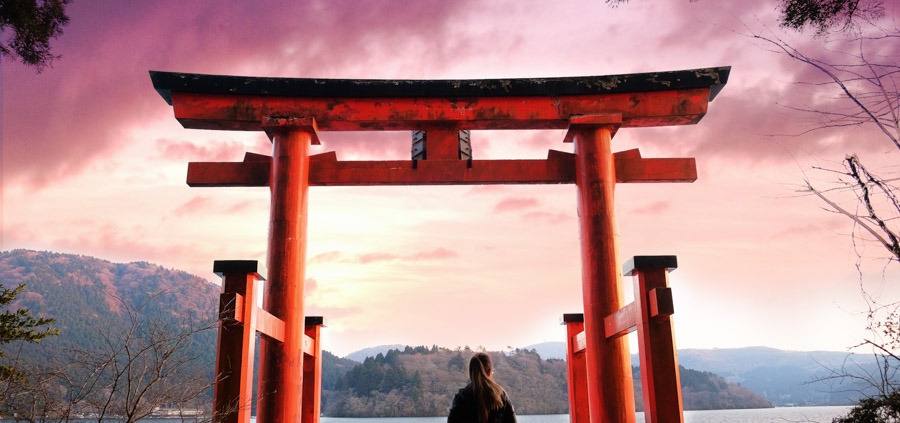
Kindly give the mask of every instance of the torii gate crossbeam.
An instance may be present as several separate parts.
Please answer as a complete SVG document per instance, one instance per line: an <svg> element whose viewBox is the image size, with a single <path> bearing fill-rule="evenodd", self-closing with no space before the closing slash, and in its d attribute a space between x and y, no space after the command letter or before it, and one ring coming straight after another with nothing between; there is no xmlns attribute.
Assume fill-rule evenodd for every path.
<svg viewBox="0 0 900 423"><path fill-rule="evenodd" d="M282 338L262 337L258 422L317 422L318 393L315 387L304 389L304 344L311 337L305 334L303 292L307 199L308 186L357 185L524 184L575 184L578 190L584 311L582 332L578 334L583 371L578 395L572 395L572 418L594 422L633 422L635 417L629 353L623 334L660 316L667 319L671 312L660 313L658 308L668 289L656 273L654 285L641 284L641 293L653 296L622 308L619 265L614 234L613 198L616 182L693 182L698 176L693 158L642 158L637 149L614 153L610 143L618 128L695 124L706 114L708 104L726 83L730 67L667 72L586 77L473 80L350 80L246 77L150 72L154 87L173 108L175 117L185 128L266 131L273 143L272 157L248 153L240 163L190 163L187 180L190 186L268 186L272 195L268 254L269 284L259 316L284 332ZM468 131L482 129L569 129L563 142L575 142L575 154L550 150L546 160L473 160ZM372 131L377 130L414 130L411 161L339 161L334 151L310 157L308 144L319 144L319 131ZM667 407L664 419L681 419L681 398L677 383L677 360L672 352L648 358L648 363L667 360L648 380L670 381L643 386L652 403ZM643 339L659 332L664 346L672 346L671 330L639 330ZM232 414L222 419L247 419L250 413ZM646 415L654 422L658 414L654 410ZM618 318L640 323L618 324ZM314 364L306 369L316 376Z"/></svg>

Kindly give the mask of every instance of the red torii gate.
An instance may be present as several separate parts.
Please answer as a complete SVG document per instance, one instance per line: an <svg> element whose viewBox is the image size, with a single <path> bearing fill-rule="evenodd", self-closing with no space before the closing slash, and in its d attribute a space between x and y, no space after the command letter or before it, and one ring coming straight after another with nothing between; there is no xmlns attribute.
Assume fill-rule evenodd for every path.
<svg viewBox="0 0 900 423"><path fill-rule="evenodd" d="M187 181L190 186L269 186L271 197L268 255L269 282L262 311L253 305L252 282L258 278L255 262L216 262L216 271L224 276L222 304L223 321L219 339L215 412L217 421L248 422L252 376L252 334L262 331L257 422L318 422L321 371L318 331L323 320L305 317L303 297L307 196L308 186L329 185L549 184L576 183L581 236L584 318L566 315L569 337L570 409L573 422L634 422L635 416L628 345L621 335L636 329L640 337L643 387L648 421L681 421L681 398L671 326L671 294L665 283L665 271L675 267L674 257L636 257L628 272L638 275L635 303L622 307L614 227L613 196L616 182L692 182L697 178L694 158L642 158L637 149L612 153L611 140L618 128L695 124L706 114L708 104L726 83L730 67L681 71L586 77L473 80L355 80L246 77L150 72L154 87L174 109L175 117L185 128L266 131L273 144L273 156L247 153L241 163L189 163ZM564 142L575 142L575 154L551 150L545 160L473 160L468 131L481 129L568 129ZM319 144L319 131L371 131L376 130L413 130L412 157L410 161L339 161L334 152L308 156L308 144Z"/></svg>

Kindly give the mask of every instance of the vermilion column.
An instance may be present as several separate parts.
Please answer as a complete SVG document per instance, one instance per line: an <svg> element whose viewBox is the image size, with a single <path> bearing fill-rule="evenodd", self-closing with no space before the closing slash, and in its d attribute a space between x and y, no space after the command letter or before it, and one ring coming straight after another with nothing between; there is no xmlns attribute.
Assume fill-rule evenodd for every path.
<svg viewBox="0 0 900 423"><path fill-rule="evenodd" d="M635 422L634 396L630 362L626 337L607 339L604 335L604 317L619 309L622 303L616 246L614 210L615 167L610 143L614 126L608 125L573 126L576 158L576 177L582 258L582 275L586 345L586 368L590 418L591 422L606 423Z"/></svg>
<svg viewBox="0 0 900 423"><path fill-rule="evenodd" d="M307 209L308 177L309 170L308 147L315 135L313 127L276 127L269 132L273 143L273 155L270 180L271 200L268 258L269 283L264 296L264 308L284 322L284 342L280 343L266 337L261 337L260 360L260 376L258 396L257 419L258 423L299 423L301 416L303 369L304 307L303 294Z"/></svg>

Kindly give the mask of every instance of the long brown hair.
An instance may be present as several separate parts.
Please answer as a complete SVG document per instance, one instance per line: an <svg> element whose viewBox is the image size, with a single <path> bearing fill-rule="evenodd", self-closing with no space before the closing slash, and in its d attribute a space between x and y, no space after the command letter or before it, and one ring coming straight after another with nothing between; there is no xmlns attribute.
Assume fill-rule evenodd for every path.
<svg viewBox="0 0 900 423"><path fill-rule="evenodd" d="M476 405L477 414L479 418L479 422L486 423L492 410L497 410L501 408L503 404L503 397L504 389L491 379L492 363L489 355L480 351L472 357L469 363L469 375Z"/></svg>

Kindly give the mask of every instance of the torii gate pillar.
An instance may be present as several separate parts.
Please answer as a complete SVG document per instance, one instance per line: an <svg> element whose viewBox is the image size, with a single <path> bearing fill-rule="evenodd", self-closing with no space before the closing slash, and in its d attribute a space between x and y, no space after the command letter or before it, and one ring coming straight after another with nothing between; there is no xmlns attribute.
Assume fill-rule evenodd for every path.
<svg viewBox="0 0 900 423"><path fill-rule="evenodd" d="M606 338L604 331L604 318L619 309L623 299L619 282L619 268L615 241L614 192L616 181L614 157L611 150L611 141L613 133L621 122L621 116L609 116L584 125L572 125L575 145L576 181L578 196L582 266L582 278L584 313L587 392L591 422L635 422L635 411L630 359L626 337Z"/></svg>
<svg viewBox="0 0 900 423"><path fill-rule="evenodd" d="M261 423L288 422L299 422L301 416L303 376L304 301L303 296L306 240L308 179L309 169L308 145L316 139L314 120L305 122L267 122L267 129L273 144L272 165L270 169L270 186L271 198L268 246L268 262L269 284L264 294L263 307L284 322L284 342L279 342L262 337L260 347L260 374L257 411L257 421Z"/></svg>

